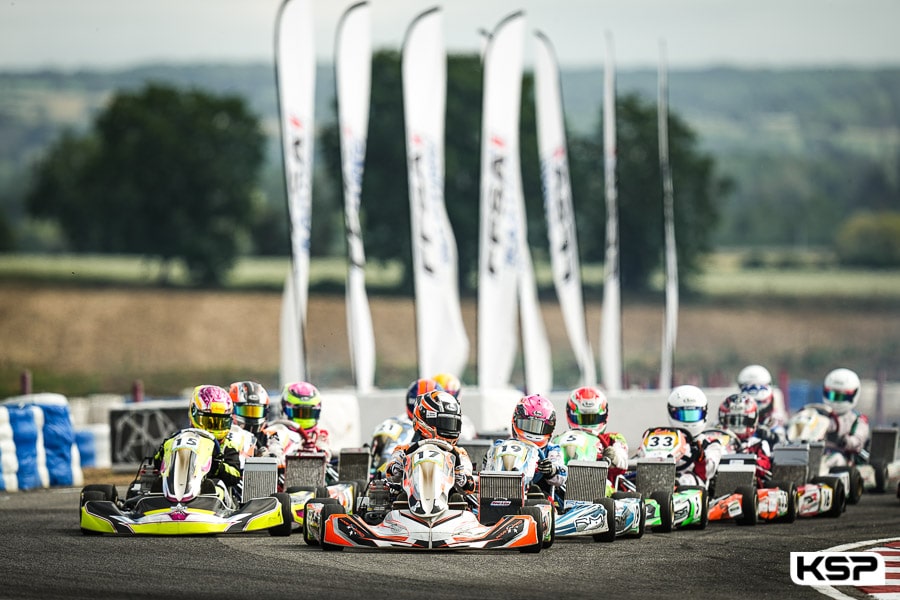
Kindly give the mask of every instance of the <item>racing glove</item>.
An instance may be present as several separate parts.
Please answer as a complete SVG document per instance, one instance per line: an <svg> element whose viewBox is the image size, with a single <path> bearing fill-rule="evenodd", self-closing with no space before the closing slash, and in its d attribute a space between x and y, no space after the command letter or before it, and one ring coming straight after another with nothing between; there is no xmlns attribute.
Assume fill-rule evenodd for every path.
<svg viewBox="0 0 900 600"><path fill-rule="evenodd" d="M602 457L606 460L612 465L614 465L617 463L618 455L616 449L610 446L603 449L602 453Z"/></svg>
<svg viewBox="0 0 900 600"><path fill-rule="evenodd" d="M458 466L455 470L455 486L461 491L466 492L474 490L474 478L468 476L463 468Z"/></svg>
<svg viewBox="0 0 900 600"><path fill-rule="evenodd" d="M548 478L556 474L557 468L550 459L542 459L538 464L538 471L544 476Z"/></svg>

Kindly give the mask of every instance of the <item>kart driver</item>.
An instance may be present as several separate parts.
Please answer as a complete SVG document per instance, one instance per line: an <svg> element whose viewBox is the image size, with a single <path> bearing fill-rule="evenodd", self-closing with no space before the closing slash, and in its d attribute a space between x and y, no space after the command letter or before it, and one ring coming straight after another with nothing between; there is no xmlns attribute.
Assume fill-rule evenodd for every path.
<svg viewBox="0 0 900 600"><path fill-rule="evenodd" d="M191 427L203 430L212 434L216 440L212 461L207 477L217 484L222 500L228 503L231 496L224 491L237 485L241 479L241 466L239 450L228 437L233 418L233 402L228 392L219 386L211 385L200 385L193 389L190 400L189 419ZM162 443L154 456L154 467L160 469L166 447L174 438L174 434Z"/></svg>
<svg viewBox="0 0 900 600"><path fill-rule="evenodd" d="M385 467L388 480L395 484L401 483L407 454L413 451L421 442L433 439L447 442L452 445L454 454L457 458L454 489L464 495L471 494L475 489L472 463L465 449L457 446L461 428L461 409L458 401L450 394L441 390L434 390L418 396L413 413L413 424L415 434L410 445L397 447Z"/></svg>
<svg viewBox="0 0 900 600"><path fill-rule="evenodd" d="M733 432L740 441L736 452L756 455L756 471L757 487L762 488L767 487L767 483L771 478L772 456L772 443L768 437L772 435L767 429L759 425L760 414L757 403L751 395L745 393L729 395L719 407L718 413L720 426Z"/></svg>
<svg viewBox="0 0 900 600"><path fill-rule="evenodd" d="M259 383L252 381L241 381L230 384L229 392L234 406L233 422L229 436L239 450L242 465L247 457L262 456L268 454L267 448L269 436L265 428L266 413L270 403L270 398L265 388Z"/></svg>

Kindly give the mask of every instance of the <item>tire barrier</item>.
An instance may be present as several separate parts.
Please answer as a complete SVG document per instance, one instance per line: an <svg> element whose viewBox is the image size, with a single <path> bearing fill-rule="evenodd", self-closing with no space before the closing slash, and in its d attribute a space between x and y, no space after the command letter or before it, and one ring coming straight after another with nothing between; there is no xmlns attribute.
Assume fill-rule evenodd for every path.
<svg viewBox="0 0 900 600"><path fill-rule="evenodd" d="M42 393L24 395L7 399L0 404L0 484L0 490L7 491L25 490L53 486L80 486L83 478L79 451L66 397L59 394Z"/></svg>

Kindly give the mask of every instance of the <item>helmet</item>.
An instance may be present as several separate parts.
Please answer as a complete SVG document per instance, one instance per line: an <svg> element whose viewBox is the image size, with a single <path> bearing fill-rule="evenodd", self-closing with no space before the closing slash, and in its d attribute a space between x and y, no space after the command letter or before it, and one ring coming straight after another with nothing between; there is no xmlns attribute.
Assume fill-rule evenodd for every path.
<svg viewBox="0 0 900 600"><path fill-rule="evenodd" d="M462 421L460 404L450 393L438 390L433 390L418 396L414 411L413 424L415 429L423 439L439 439L456 445L460 434Z"/></svg>
<svg viewBox="0 0 900 600"><path fill-rule="evenodd" d="M406 398L406 405L407 415L411 421L414 417L414 411L418 396L436 390L444 390L437 382L432 379L425 378L421 378L413 381L408 388Z"/></svg>
<svg viewBox="0 0 900 600"><path fill-rule="evenodd" d="M515 406L512 418L512 433L515 438L531 442L542 448L548 445L556 425L556 414L552 403L542 395L536 394L522 397Z"/></svg>
<svg viewBox="0 0 900 600"><path fill-rule="evenodd" d="M234 422L243 429L255 433L259 431L264 423L270 400L267 392L263 386L253 381L233 382L228 390L234 404Z"/></svg>
<svg viewBox="0 0 900 600"><path fill-rule="evenodd" d="M432 378L443 390L449 393L458 399L461 388L461 383L459 378L449 373L439 373Z"/></svg>
<svg viewBox="0 0 900 600"><path fill-rule="evenodd" d="M687 429L695 438L706 428L708 401L702 390L692 385L682 385L673 389L667 402L670 426Z"/></svg>
<svg viewBox="0 0 900 600"><path fill-rule="evenodd" d="M719 407L719 425L732 431L742 440L747 440L757 429L759 418L758 404L749 394L741 393L728 396Z"/></svg>
<svg viewBox="0 0 900 600"><path fill-rule="evenodd" d="M770 372L764 367L760 365L749 365L740 371L737 378L737 382L741 392L749 394L757 403L760 414L767 415L771 412L774 398L774 391Z"/></svg>
<svg viewBox="0 0 900 600"><path fill-rule="evenodd" d="M844 414L855 408L858 402L860 386L860 379L856 373L846 368L839 368L829 372L824 381L823 390L824 403L828 406L837 414Z"/></svg>
<svg viewBox="0 0 900 600"><path fill-rule="evenodd" d="M302 429L310 429L316 426L321 412L321 402L318 389L312 384L305 382L296 382L285 386L282 392L281 403L285 418L292 421Z"/></svg>
<svg viewBox="0 0 900 600"><path fill-rule="evenodd" d="M566 407L567 422L570 428L583 430L595 435L605 432L608 415L608 402L604 393L597 389L585 386L576 389L570 394Z"/></svg>
<svg viewBox="0 0 900 600"><path fill-rule="evenodd" d="M204 430L212 434L220 441L224 440L231 428L233 412L233 402L228 392L219 386L211 385L200 385L193 389L190 400L189 419L192 427Z"/></svg>

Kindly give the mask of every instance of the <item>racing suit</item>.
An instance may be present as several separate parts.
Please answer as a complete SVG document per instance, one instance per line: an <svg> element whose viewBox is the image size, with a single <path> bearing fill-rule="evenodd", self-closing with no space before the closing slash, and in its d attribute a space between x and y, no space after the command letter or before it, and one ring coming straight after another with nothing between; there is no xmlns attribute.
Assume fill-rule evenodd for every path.
<svg viewBox="0 0 900 600"><path fill-rule="evenodd" d="M242 428L236 424L233 424L228 436L239 450L241 466L242 468L247 457L265 456L269 454L267 447L269 442L269 435L264 428L255 433Z"/></svg>
<svg viewBox="0 0 900 600"><path fill-rule="evenodd" d="M867 417L854 409L842 414L832 413L826 438L826 454L830 456L826 460L828 466L846 466L868 462L866 452L870 439L870 426Z"/></svg>
<svg viewBox="0 0 900 600"><path fill-rule="evenodd" d="M206 477L214 481L220 481L228 488L232 488L241 481L241 463L239 450L231 438L227 436L223 442L216 441L209 472ZM171 443L177 432L162 442L153 458L155 468L160 470L165 451L166 445Z"/></svg>

